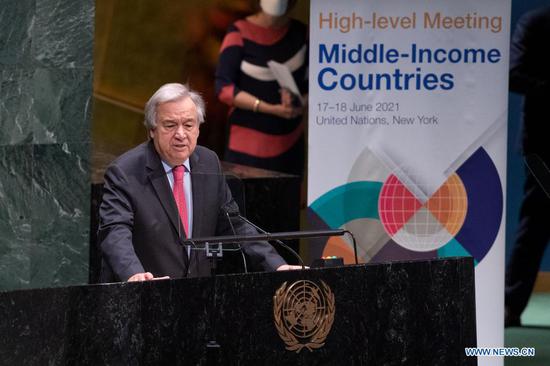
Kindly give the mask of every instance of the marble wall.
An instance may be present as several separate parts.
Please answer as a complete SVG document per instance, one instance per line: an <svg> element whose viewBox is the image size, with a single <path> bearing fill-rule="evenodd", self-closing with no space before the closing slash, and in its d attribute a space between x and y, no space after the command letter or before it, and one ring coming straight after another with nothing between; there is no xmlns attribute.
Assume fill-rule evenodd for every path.
<svg viewBox="0 0 550 366"><path fill-rule="evenodd" d="M57 286L86 283L88 279L90 189L89 158L91 144L90 131L93 67L94 0L0 0L0 290Z"/></svg>

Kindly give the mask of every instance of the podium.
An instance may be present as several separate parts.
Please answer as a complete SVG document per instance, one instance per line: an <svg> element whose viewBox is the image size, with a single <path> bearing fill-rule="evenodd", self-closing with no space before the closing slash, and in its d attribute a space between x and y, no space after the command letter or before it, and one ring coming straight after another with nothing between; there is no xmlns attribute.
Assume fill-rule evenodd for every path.
<svg viewBox="0 0 550 366"><path fill-rule="evenodd" d="M206 365L210 355L215 364L228 365L477 365L477 359L465 356L464 347L476 347L474 280L474 266L471 258L447 258L428 261L410 261L269 273L253 273L135 283L122 283L17 291L0 293L0 313L0 359L3 365ZM209 355L206 346L211 325L215 330L215 336L220 348ZM215 296L216 312L211 314L211 296ZM317 290L306 290L307 284L317 285ZM294 285L295 291L284 292Z"/></svg>

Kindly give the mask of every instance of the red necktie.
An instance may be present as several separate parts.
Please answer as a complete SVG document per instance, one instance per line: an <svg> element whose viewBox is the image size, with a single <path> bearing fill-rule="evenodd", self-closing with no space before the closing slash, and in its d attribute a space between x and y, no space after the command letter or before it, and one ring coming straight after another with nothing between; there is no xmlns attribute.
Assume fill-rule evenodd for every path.
<svg viewBox="0 0 550 366"><path fill-rule="evenodd" d="M174 197L178 208L180 218L184 227L185 233L188 233L188 215L185 195L184 192L184 183L183 179L185 168L181 165L175 166L172 170L174 179L173 192ZM186 234L186 238L190 236Z"/></svg>

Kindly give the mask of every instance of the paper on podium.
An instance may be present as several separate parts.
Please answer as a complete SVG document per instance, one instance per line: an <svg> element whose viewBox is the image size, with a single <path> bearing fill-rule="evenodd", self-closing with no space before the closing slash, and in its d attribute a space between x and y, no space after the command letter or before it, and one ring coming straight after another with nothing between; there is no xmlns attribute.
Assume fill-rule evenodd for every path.
<svg viewBox="0 0 550 366"><path fill-rule="evenodd" d="M303 103L301 94L289 68L285 65L275 61L271 60L266 63L270 69L275 77L278 83L282 88L286 88L293 94L299 98L302 105Z"/></svg>

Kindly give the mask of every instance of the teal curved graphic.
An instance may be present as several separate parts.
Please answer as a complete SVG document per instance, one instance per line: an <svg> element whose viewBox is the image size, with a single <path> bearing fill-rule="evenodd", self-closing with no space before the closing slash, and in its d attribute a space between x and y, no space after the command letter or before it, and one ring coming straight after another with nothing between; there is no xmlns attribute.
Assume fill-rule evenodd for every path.
<svg viewBox="0 0 550 366"><path fill-rule="evenodd" d="M362 181L348 183L335 188L327 192L312 203L309 207L331 228L337 228L352 220L366 218L379 219L378 206L379 195L382 187L382 182Z"/></svg>
<svg viewBox="0 0 550 366"><path fill-rule="evenodd" d="M437 250L438 258L451 257L457 257L468 256L466 257L472 256L468 250L461 245L454 237L447 243L442 247ZM478 260L474 258L474 265L478 265Z"/></svg>

